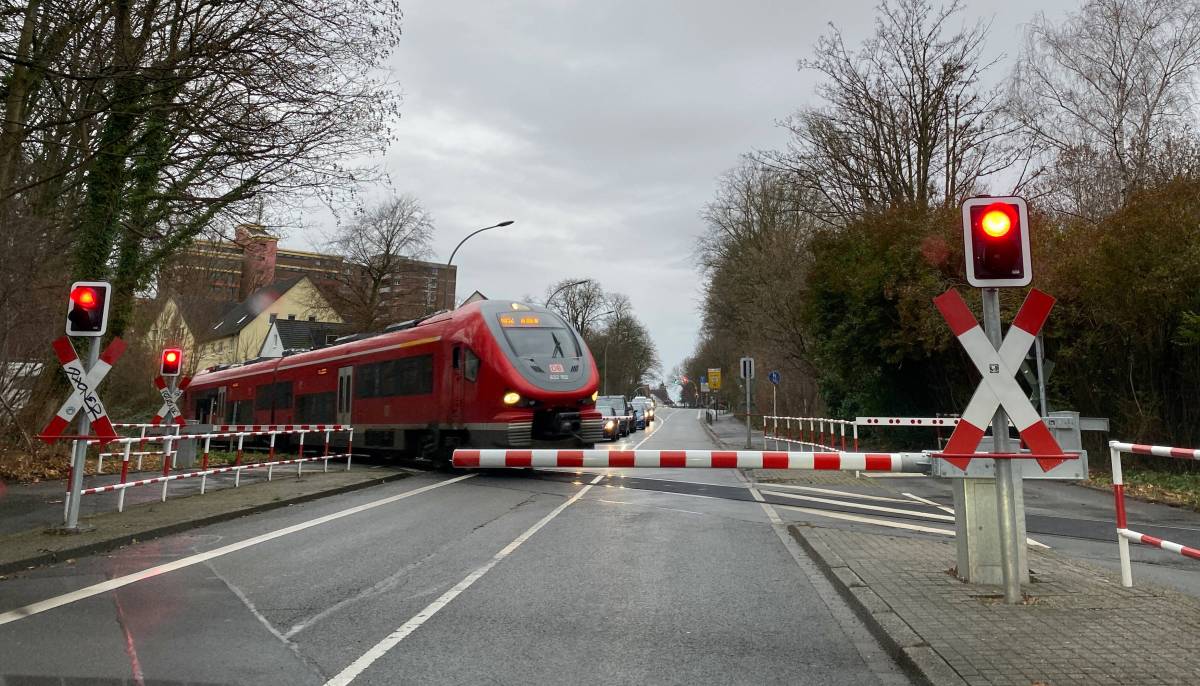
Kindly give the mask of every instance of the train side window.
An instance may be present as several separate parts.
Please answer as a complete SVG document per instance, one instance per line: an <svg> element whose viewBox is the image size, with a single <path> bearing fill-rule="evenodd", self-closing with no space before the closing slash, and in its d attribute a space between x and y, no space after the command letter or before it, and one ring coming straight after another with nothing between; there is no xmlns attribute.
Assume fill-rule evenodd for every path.
<svg viewBox="0 0 1200 686"><path fill-rule="evenodd" d="M465 352L464 377L469 381L473 382L477 380L480 363L479 358L468 347Z"/></svg>
<svg viewBox="0 0 1200 686"><path fill-rule="evenodd" d="M460 367L461 347L455 346L452 350L452 369L459 369Z"/></svg>

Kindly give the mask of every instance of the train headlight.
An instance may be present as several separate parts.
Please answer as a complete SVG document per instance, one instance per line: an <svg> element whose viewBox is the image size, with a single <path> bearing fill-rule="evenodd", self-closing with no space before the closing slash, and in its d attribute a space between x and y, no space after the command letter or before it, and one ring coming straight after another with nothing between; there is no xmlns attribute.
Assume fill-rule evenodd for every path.
<svg viewBox="0 0 1200 686"><path fill-rule="evenodd" d="M594 403L598 398L599 395L598 390L591 395L591 399Z"/></svg>
<svg viewBox="0 0 1200 686"><path fill-rule="evenodd" d="M521 397L518 393L514 392L507 392L503 397L504 404L509 405L514 405L520 401Z"/></svg>

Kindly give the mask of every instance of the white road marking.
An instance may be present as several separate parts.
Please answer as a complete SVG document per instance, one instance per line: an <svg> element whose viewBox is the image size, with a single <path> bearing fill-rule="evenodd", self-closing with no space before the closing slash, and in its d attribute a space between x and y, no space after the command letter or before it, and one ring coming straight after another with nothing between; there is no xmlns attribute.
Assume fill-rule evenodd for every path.
<svg viewBox="0 0 1200 686"><path fill-rule="evenodd" d="M825 494L884 502L907 503L911 502L905 499L871 495L839 490L795 485L763 482L759 487L766 489L785 488Z"/></svg>
<svg viewBox="0 0 1200 686"><path fill-rule="evenodd" d="M953 508L947 507L933 501L911 493L906 492L902 494L907 496L918 502L934 506L950 514L954 514ZM1027 545L1047 549L1051 547L1031 538L1026 538Z"/></svg>
<svg viewBox="0 0 1200 686"><path fill-rule="evenodd" d="M211 550L106 581L0 614L0 625L9 623L65 605L98 595L147 579L194 565L297 532L391 503L476 476L478 473L471 473L339 511Z"/></svg>
<svg viewBox="0 0 1200 686"><path fill-rule="evenodd" d="M370 649L339 673L327 681L325 686L343 686L350 683L365 670L462 593L552 520L577 501L602 479L604 475L600 475L570 498L561 504L498 552L486 563L474 571L419 612L413 617Z"/></svg>
<svg viewBox="0 0 1200 686"><path fill-rule="evenodd" d="M933 533L954 537L955 531L939 528L856 515L794 506L780 505L779 507L808 514L843 520L894 528L898 528L927 533Z"/></svg>
<svg viewBox="0 0 1200 686"><path fill-rule="evenodd" d="M916 473L905 473L871 472L860 474L867 478L925 478L926 474Z"/></svg>
<svg viewBox="0 0 1200 686"><path fill-rule="evenodd" d="M788 493L763 491L766 493L775 496L854 508L931 519L941 521L955 521L953 516L942 515L911 510L859 503Z"/></svg>

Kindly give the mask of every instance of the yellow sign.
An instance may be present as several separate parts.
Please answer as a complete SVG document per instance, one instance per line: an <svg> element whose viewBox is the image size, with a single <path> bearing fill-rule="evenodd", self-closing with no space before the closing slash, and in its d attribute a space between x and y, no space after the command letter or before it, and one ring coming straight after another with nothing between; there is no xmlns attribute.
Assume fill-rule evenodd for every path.
<svg viewBox="0 0 1200 686"><path fill-rule="evenodd" d="M721 386L721 369L717 368L709 368L707 371L708 384L711 390L720 390Z"/></svg>

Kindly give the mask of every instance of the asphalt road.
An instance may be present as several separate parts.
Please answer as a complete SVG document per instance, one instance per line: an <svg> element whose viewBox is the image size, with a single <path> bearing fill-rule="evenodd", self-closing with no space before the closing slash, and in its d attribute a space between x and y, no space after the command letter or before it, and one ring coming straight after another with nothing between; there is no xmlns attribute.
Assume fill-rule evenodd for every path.
<svg viewBox="0 0 1200 686"><path fill-rule="evenodd" d="M628 470L601 473L511 471L426 475L163 538L103 556L36 570L0 581L0 676L127 680L134 683L502 683L667 683L896 684L908 682L785 532L774 509L762 505L734 470ZM612 447L712 448L693 411L665 411L654 425Z"/></svg>

